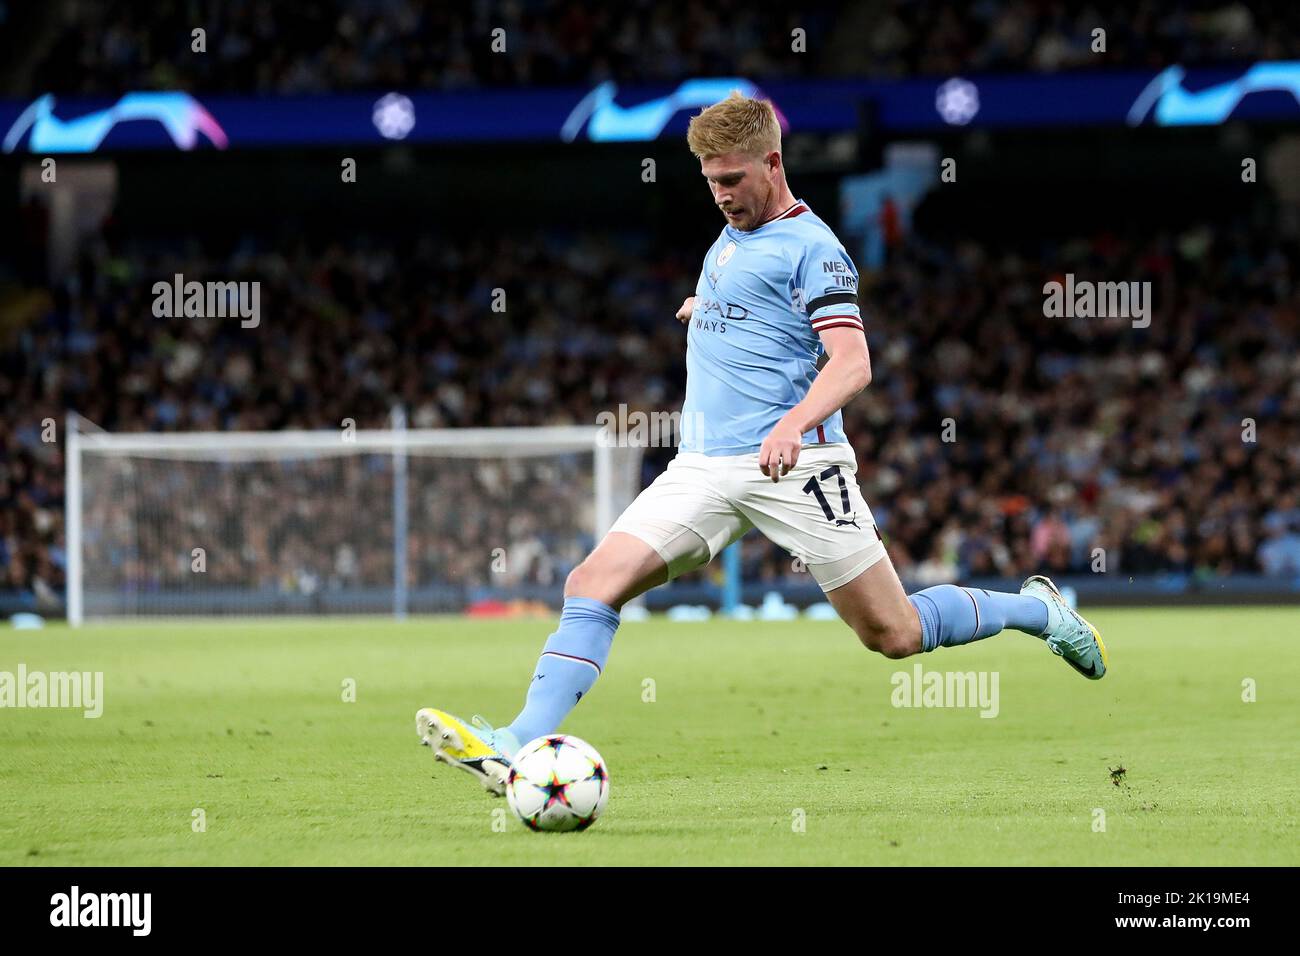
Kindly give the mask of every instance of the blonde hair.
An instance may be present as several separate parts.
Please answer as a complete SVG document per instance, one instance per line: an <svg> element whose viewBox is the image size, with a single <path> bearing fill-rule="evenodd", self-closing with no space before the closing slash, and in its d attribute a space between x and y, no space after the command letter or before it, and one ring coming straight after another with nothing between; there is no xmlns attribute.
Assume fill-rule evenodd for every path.
<svg viewBox="0 0 1300 956"><path fill-rule="evenodd" d="M687 135L688 147L697 158L706 159L733 152L754 156L761 156L781 149L781 129L772 104L768 101L744 96L734 89L728 98L704 109L690 120Z"/></svg>

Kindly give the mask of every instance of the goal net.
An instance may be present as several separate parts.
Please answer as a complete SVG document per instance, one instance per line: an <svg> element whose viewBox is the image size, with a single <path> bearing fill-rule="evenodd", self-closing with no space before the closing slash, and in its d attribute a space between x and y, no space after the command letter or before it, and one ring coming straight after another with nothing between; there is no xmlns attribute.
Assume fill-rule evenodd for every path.
<svg viewBox="0 0 1300 956"><path fill-rule="evenodd" d="M67 429L66 510L69 620L156 615L234 615L459 612L485 601L536 600L558 605L566 573L587 554L640 488L641 449L610 446L596 427L407 430L399 410L391 428L372 430L109 434L72 414Z"/></svg>

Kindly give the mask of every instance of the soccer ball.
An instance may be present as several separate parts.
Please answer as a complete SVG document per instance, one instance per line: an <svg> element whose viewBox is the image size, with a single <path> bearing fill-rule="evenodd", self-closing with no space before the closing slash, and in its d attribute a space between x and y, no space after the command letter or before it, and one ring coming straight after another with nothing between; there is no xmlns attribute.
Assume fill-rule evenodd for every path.
<svg viewBox="0 0 1300 956"><path fill-rule="evenodd" d="M526 826L536 831L559 831L582 830L591 825L601 813L608 799L609 779L605 763L597 751L586 742L574 736L555 734L537 738L524 745L512 758L513 764L507 776L506 795L509 805Z"/></svg>

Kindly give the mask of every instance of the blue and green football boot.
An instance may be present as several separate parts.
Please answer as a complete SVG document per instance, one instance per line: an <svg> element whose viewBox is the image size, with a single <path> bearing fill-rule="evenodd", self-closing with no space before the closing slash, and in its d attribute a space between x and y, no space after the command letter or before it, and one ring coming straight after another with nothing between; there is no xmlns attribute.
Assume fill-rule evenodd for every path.
<svg viewBox="0 0 1300 956"><path fill-rule="evenodd" d="M1037 597L1047 605L1048 625L1042 636L1050 649L1080 674L1092 680L1100 680L1107 671L1107 651L1098 630L1068 605L1050 578L1043 575L1032 575L1021 585L1020 594Z"/></svg>

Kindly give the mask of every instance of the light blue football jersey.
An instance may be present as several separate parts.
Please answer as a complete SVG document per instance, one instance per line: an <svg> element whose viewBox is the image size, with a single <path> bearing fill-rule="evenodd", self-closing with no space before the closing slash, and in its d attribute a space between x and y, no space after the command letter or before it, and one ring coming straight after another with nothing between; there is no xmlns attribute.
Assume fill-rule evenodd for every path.
<svg viewBox="0 0 1300 956"><path fill-rule="evenodd" d="M740 231L728 224L707 253L695 292L696 299L687 337L687 381L679 450L716 456L755 453L776 423L807 395L824 349L818 332L840 326L864 328L857 303L858 273L848 254L829 227L800 201L755 230ZM804 445L847 441L838 411L802 436Z"/></svg>

